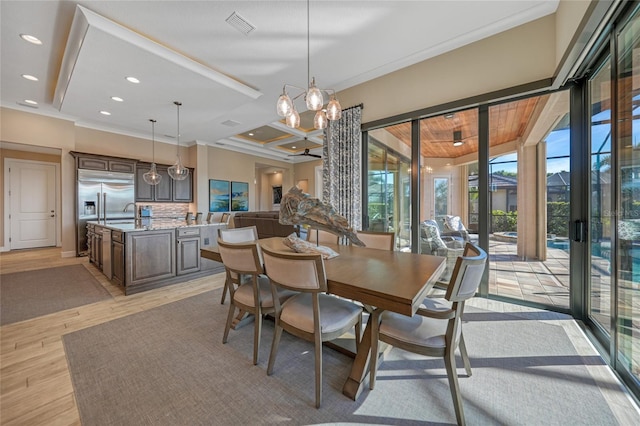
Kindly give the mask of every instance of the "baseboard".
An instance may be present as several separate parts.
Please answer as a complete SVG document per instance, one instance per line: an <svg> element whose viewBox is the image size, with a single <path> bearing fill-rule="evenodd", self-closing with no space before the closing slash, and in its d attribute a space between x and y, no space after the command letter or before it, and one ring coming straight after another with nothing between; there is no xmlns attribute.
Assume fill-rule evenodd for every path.
<svg viewBox="0 0 640 426"><path fill-rule="evenodd" d="M76 257L76 252L74 251L68 251L64 252L61 252L61 257L64 258L69 258Z"/></svg>
<svg viewBox="0 0 640 426"><path fill-rule="evenodd" d="M11 250L7 247L5 246L1 246L3 247L0 247L0 252L7 252Z"/></svg>

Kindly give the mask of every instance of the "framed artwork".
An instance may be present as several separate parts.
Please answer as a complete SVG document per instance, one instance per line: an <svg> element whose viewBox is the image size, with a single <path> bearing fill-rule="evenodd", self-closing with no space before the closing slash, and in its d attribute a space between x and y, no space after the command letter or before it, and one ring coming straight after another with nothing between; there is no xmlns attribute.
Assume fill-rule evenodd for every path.
<svg viewBox="0 0 640 426"><path fill-rule="evenodd" d="M223 180L209 179L209 212L225 212L229 211L230 205L230 194L229 181Z"/></svg>
<svg viewBox="0 0 640 426"><path fill-rule="evenodd" d="M273 204L280 204L282 197L282 186L274 186L272 187L273 195Z"/></svg>
<svg viewBox="0 0 640 426"><path fill-rule="evenodd" d="M248 197L248 183L244 182L231 182L231 211L248 211L249 206Z"/></svg>

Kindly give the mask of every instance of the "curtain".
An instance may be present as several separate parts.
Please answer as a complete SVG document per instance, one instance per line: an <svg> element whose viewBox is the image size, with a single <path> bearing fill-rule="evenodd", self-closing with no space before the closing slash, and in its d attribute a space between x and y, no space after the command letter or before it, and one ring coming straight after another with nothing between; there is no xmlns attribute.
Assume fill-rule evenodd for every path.
<svg viewBox="0 0 640 426"><path fill-rule="evenodd" d="M324 137L326 142L323 147L323 202L330 204L338 213L346 218L353 230L361 230L361 135L362 104L342 111L341 120L331 121L325 130Z"/></svg>

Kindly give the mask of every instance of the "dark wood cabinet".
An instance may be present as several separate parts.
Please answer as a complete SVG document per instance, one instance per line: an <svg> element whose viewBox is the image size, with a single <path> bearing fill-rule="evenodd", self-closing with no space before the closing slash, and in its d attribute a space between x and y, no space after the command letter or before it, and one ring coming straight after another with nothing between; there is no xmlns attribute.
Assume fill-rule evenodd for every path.
<svg viewBox="0 0 640 426"><path fill-rule="evenodd" d="M123 232L114 230L112 233L112 281L124 287L125 279L125 235Z"/></svg>
<svg viewBox="0 0 640 426"><path fill-rule="evenodd" d="M74 152L70 152L76 159L76 165L78 169L86 169L104 171L108 171L126 173L135 173L136 161L132 159L104 156Z"/></svg>
<svg viewBox="0 0 640 426"><path fill-rule="evenodd" d="M199 271L201 267L200 244L200 227L189 227L187 228L176 228L176 235L177 250L176 255L176 274L179 275L187 274Z"/></svg>
<svg viewBox="0 0 640 426"><path fill-rule="evenodd" d="M193 169L189 169L190 171L189 176L185 179L181 181L173 181L173 201L178 202L193 202L193 184L192 186L193 178Z"/></svg>
<svg viewBox="0 0 640 426"><path fill-rule="evenodd" d="M147 231L126 233L126 251L125 255L126 263L126 286L137 286L176 276L175 247L175 229L169 229L167 230ZM128 288L127 293L131 292Z"/></svg>
<svg viewBox="0 0 640 426"><path fill-rule="evenodd" d="M136 190L136 202L193 202L193 185L192 170L186 179L182 181L176 181L171 178L168 173L168 166L160 165L156 166L157 172L163 177L158 185L150 185L144 181L143 175L150 170L151 163L138 163L136 170L136 180L135 184Z"/></svg>

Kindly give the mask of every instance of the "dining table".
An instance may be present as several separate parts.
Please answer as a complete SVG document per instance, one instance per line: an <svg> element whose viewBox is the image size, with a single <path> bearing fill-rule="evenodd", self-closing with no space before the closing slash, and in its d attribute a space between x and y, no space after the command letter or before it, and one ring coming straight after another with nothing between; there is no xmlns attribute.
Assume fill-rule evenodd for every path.
<svg viewBox="0 0 640 426"><path fill-rule="evenodd" d="M422 302L446 268L446 261L444 257L407 252L381 250L351 245L322 244L335 251L338 255L324 261L328 293L359 302L370 309L387 310L410 316L414 315ZM364 332L357 347L351 371L343 387L343 394L355 401L363 390L363 383L368 373L371 356L372 330L370 314ZM282 237L272 237L258 240L258 244L271 250L290 253L294 251L285 245ZM201 257L221 262L221 258L216 248L201 248Z"/></svg>

